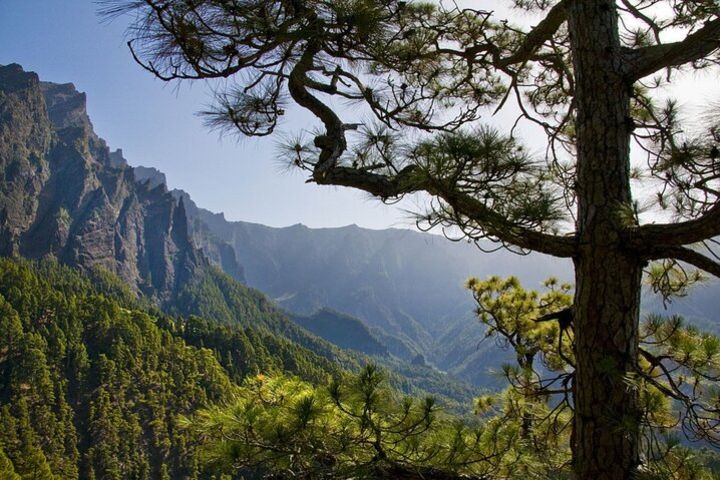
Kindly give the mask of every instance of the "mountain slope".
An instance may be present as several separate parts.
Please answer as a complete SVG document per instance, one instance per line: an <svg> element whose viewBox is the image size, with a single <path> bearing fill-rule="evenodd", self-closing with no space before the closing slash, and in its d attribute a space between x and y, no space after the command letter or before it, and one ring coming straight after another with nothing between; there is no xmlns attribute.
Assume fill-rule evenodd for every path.
<svg viewBox="0 0 720 480"><path fill-rule="evenodd" d="M389 354L388 348L370 331L366 325L356 318L324 308L308 316L291 315L293 321L307 330L330 342L342 348L360 351L369 355L376 355L385 356Z"/></svg>
<svg viewBox="0 0 720 480"><path fill-rule="evenodd" d="M493 344L480 344L485 333L472 313L474 307L471 295L463 287L464 282L469 276L518 275L529 285L539 285L544 278L553 275L566 277L570 271L569 264L538 255L520 258L506 251L484 254L474 245L463 242L451 242L442 237L403 229L371 230L355 226L315 229L299 225L283 228L274 228L246 222L229 222L221 215L199 208L185 192L173 190L175 196L184 200L188 215L191 234L211 243L217 241L232 245L237 260L243 267L244 278L248 284L260 290L297 316L307 318L326 308L355 317L367 325L375 338L394 355L409 362L420 353L433 365L480 385L498 383L489 368L499 368L498 353ZM351 335L339 340L328 324L322 329L316 323L314 333L353 348Z"/></svg>
<svg viewBox="0 0 720 480"><path fill-rule="evenodd" d="M0 448L24 478L69 480L77 478L90 479L206 478L198 468L193 437L178 426L180 418L199 408L231 398L235 382L249 374L289 372L316 383L343 372L338 365L266 330L236 325L223 325L197 317L175 319L145 310L121 284L93 279L53 261L34 263L19 259L0 258L0 435Z"/></svg>
<svg viewBox="0 0 720 480"><path fill-rule="evenodd" d="M56 257L64 263L86 269L99 265L119 276L138 292L165 302L207 263L193 245L187 230L187 221L182 204L178 204L163 185L154 187L136 182L131 168L119 161L117 152L111 153L105 142L95 134L85 108L86 97L70 84L61 85L39 81L37 75L14 64L0 67L0 255L19 254L31 258Z"/></svg>

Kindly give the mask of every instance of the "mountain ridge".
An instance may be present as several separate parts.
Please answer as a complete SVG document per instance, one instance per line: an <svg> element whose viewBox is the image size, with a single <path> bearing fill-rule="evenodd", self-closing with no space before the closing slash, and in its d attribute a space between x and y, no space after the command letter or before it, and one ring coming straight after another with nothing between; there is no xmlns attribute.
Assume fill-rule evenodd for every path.
<svg viewBox="0 0 720 480"><path fill-rule="evenodd" d="M86 269L99 265L118 275L136 291L165 302L207 263L192 244L183 205L176 203L163 183L154 188L137 182L132 169L118 160L119 152L111 152L104 140L96 135L86 110L86 94L77 91L72 83L60 84L40 81L36 73L24 71L19 64L0 67L0 189L0 253L7 255L19 254L32 259L52 255L67 264Z"/></svg>

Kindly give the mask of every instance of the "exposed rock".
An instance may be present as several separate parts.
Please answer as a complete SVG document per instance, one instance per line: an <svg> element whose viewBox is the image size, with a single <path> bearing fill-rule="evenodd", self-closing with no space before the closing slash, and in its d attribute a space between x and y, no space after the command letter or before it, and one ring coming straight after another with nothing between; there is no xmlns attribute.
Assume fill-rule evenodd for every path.
<svg viewBox="0 0 720 480"><path fill-rule="evenodd" d="M208 258L211 262L219 267L226 273L238 281L245 283L246 281L244 268L238 261L235 247L221 238L204 222L199 217L198 213L200 210L195 203L185 191L176 189L170 192L174 197L183 203L186 209L189 222L189 232L194 242ZM217 214L224 219L223 214Z"/></svg>
<svg viewBox="0 0 720 480"><path fill-rule="evenodd" d="M153 167L138 166L133 168L134 174L137 181L141 183L147 183L150 188L154 188L163 185L167 185L166 175ZM121 150L120 153L122 155Z"/></svg>
<svg viewBox="0 0 720 480"><path fill-rule="evenodd" d="M128 166L128 161L124 158L122 149L117 149L117 150L110 152L109 161L111 166L115 168L123 168Z"/></svg>
<svg viewBox="0 0 720 480"><path fill-rule="evenodd" d="M37 212L40 192L47 181L49 174L48 165L45 157L50 147L52 136L52 127L49 121L45 103L39 87L40 83L36 74L24 72L19 65L13 64L0 68L0 254L6 255L18 253L18 240L25 227L31 223Z"/></svg>
<svg viewBox="0 0 720 480"><path fill-rule="evenodd" d="M0 66L0 254L21 254L32 259L52 255L65 263L83 268L100 266L118 275L135 289L161 301L168 301L192 276L194 271L207 265L207 260L194 246L190 238L184 205L173 198L163 183L137 182L133 169L129 167L120 150L111 153L104 140L95 134L86 109L86 96L70 84L56 84L40 81L35 73L23 71L19 65Z"/></svg>

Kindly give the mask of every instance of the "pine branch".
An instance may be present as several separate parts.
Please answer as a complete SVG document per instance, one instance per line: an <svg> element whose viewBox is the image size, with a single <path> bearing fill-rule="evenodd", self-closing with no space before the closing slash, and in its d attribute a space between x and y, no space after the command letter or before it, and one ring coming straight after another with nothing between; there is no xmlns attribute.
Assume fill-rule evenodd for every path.
<svg viewBox="0 0 720 480"><path fill-rule="evenodd" d="M677 246L673 247L667 247L659 246L654 248L652 253L646 258L649 260L655 260L669 258L674 259L689 264L717 277L720 278L720 263L698 252L686 247Z"/></svg>
<svg viewBox="0 0 720 480"><path fill-rule="evenodd" d="M504 58L497 62L499 66L504 67L515 64L527 62L544 43L551 39L560 27L567 20L566 9L571 0L563 0L553 7L548 13L545 18L526 35L522 43L516 51L508 57Z"/></svg>
<svg viewBox="0 0 720 480"><path fill-rule="evenodd" d="M308 90L308 73L313 67L313 58L321 49L310 41L300 59L290 74L288 86L291 95L298 104L313 113L325 125L326 133L315 137L315 146L320 149L319 159L313 168L313 180L320 185L348 186L363 190L383 199L394 198L410 193L423 191L442 199L456 211L474 221L489 234L504 242L520 247L559 257L572 257L576 251L575 237L553 235L535 231L512 222L499 213L494 211L470 195L460 192L450 184L430 178L419 178L414 174L415 168L409 166L392 176L373 173L362 169L345 167L338 165L339 160L347 148L344 124L333 110Z"/></svg>
<svg viewBox="0 0 720 480"><path fill-rule="evenodd" d="M720 48L720 18L708 22L699 30L689 35L682 41L664 44L655 45L629 51L624 55L627 63L627 78L633 82L665 68L677 67L692 62L702 60Z"/></svg>
<svg viewBox="0 0 720 480"><path fill-rule="evenodd" d="M410 193L425 192L442 199L457 212L477 223L485 232L504 242L523 248L559 257L572 257L576 250L575 236L562 236L543 233L518 225L471 196L463 193L441 181L429 178L420 178L414 174L416 167L407 167L394 176L372 173L364 170L340 166L335 167L314 173L313 179L317 184L347 186L363 190L383 199L394 198Z"/></svg>
<svg viewBox="0 0 720 480"><path fill-rule="evenodd" d="M720 204L719 202L698 218L682 222L669 224L648 224L633 228L628 231L628 243L641 252L651 252L655 246L660 245L667 247L681 246L700 242L720 235Z"/></svg>

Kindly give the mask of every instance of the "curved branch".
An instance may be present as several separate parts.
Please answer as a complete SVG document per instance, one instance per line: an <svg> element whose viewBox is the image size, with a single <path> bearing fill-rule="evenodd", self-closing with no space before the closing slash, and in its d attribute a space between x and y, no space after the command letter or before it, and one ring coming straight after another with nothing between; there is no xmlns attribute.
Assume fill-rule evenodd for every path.
<svg viewBox="0 0 720 480"><path fill-rule="evenodd" d="M485 204L473 197L458 191L446 183L431 180L424 190L431 194L439 197L449 204L457 212L466 216L481 226L484 231L504 242L523 248L558 257L569 258L574 256L577 252L577 240L575 235L569 236L563 236L548 234L529 229L512 222L503 215L489 208Z"/></svg>
<svg viewBox="0 0 720 480"><path fill-rule="evenodd" d="M648 224L633 228L628 231L628 241L636 249L643 251L651 250L655 245L674 246L681 246L700 242L720 235L720 202L696 219L670 224Z"/></svg>
<svg viewBox="0 0 720 480"><path fill-rule="evenodd" d="M319 184L346 186L360 189L384 199L401 196L405 194L423 191L442 199L456 211L474 221L488 233L504 242L523 248L559 257L569 258L575 255L577 249L575 236L559 236L535 231L514 223L471 196L458 191L446 182L420 176L416 174L418 168L410 165L393 176L377 174L354 168L338 166L325 171L321 178L316 173L313 179Z"/></svg>
<svg viewBox="0 0 720 480"><path fill-rule="evenodd" d="M527 34L517 50L513 54L498 61L498 66L503 67L519 63L523 63L531 59L535 53L546 41L550 40L567 18L567 14L566 9L571 0L563 0L554 6L548 13L544 19Z"/></svg>
<svg viewBox="0 0 720 480"><path fill-rule="evenodd" d="M659 246L654 248L646 258L649 260L655 260L667 258L675 259L696 267L708 273L720 278L720 263L698 252L686 247Z"/></svg>
<svg viewBox="0 0 720 480"><path fill-rule="evenodd" d="M314 177L319 181L325 176L327 171L333 167L347 148L347 142L345 136L343 123L333 110L308 91L307 86L311 82L307 75L314 67L314 59L321 49L320 45L315 41L310 41L300 59L289 74L288 89L291 96L299 105L307 109L323 122L326 131L326 135L315 137L315 145L321 151L319 160L314 169Z"/></svg>
<svg viewBox="0 0 720 480"><path fill-rule="evenodd" d="M408 193L423 191L442 199L455 211L476 223L487 233L503 242L527 249L559 257L572 257L576 252L576 240L574 236L558 236L535 231L513 222L470 195L460 192L452 185L442 181L415 174L417 167L409 166L392 176L377 174L358 168L352 168L339 165L339 160L348 148L345 134L346 126L332 109L309 91L314 84L308 73L313 71L315 58L323 49L317 41L310 40L288 78L288 88L291 96L298 104L313 113L324 125L326 133L315 137L314 143L320 150L319 160L313 167L312 180L321 185L347 186L363 190L384 199L398 197ZM564 20L564 6L570 0L565 0L551 10L547 18L528 37L539 41L554 32ZM528 45L524 47L529 53L540 45Z"/></svg>
<svg viewBox="0 0 720 480"><path fill-rule="evenodd" d="M682 41L651 46L626 52L625 59L627 66L627 80L635 81L654 73L665 68L676 67L695 61L701 60L720 48L720 18L708 22L697 31L689 35Z"/></svg>

